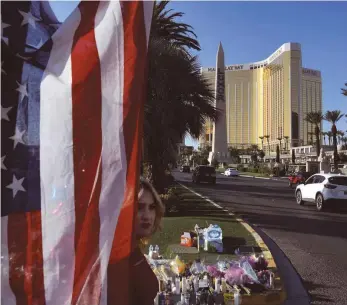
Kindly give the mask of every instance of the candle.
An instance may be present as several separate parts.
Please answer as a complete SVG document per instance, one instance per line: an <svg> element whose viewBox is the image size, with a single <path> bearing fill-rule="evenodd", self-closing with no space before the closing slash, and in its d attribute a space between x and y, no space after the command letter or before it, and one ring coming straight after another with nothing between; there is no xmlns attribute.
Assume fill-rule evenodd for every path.
<svg viewBox="0 0 347 305"><path fill-rule="evenodd" d="M234 305L240 305L240 297L239 290L235 289L234 292Z"/></svg>
<svg viewBox="0 0 347 305"><path fill-rule="evenodd" d="M176 294L180 294L180 278L178 277L177 276L175 282L176 290Z"/></svg>
<svg viewBox="0 0 347 305"><path fill-rule="evenodd" d="M182 279L182 292L183 294L187 292L187 284L186 279L184 276Z"/></svg>
<svg viewBox="0 0 347 305"><path fill-rule="evenodd" d="M223 277L222 280L221 290L224 294L226 291L226 281Z"/></svg>
<svg viewBox="0 0 347 305"><path fill-rule="evenodd" d="M215 292L218 293L220 292L220 278L215 278Z"/></svg>
<svg viewBox="0 0 347 305"><path fill-rule="evenodd" d="M195 292L198 291L199 287L199 279L196 277L194 277L193 283Z"/></svg>

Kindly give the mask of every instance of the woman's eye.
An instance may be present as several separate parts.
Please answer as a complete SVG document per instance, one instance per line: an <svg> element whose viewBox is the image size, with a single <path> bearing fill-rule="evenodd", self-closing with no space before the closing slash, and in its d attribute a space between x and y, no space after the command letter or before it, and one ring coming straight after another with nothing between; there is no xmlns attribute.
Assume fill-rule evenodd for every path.
<svg viewBox="0 0 347 305"><path fill-rule="evenodd" d="M149 210L154 210L156 206L154 205L156 204L151 204L149 208L151 209Z"/></svg>

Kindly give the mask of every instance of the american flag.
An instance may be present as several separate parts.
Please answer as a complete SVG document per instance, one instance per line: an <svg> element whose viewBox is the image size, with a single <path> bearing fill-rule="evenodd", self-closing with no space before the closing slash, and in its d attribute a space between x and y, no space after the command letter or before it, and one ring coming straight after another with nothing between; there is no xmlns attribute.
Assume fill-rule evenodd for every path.
<svg viewBox="0 0 347 305"><path fill-rule="evenodd" d="M139 170L140 140L142 132L146 57L153 6L153 2L82 1L64 23L59 24L47 2L15 2L1 2L2 13L1 96L1 194L2 198L1 211L1 301L3 305L125 304L129 299L129 269L128 258L133 245L133 227Z"/></svg>

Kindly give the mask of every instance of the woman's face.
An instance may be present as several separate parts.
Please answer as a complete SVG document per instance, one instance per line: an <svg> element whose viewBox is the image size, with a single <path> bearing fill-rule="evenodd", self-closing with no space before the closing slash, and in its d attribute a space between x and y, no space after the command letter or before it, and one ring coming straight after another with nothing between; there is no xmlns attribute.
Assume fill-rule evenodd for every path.
<svg viewBox="0 0 347 305"><path fill-rule="evenodd" d="M136 235L138 239L151 236L153 232L154 223L156 217L155 202L154 198L151 192L145 189L142 189L139 194L138 201L139 201L138 206L138 210L136 222Z"/></svg>

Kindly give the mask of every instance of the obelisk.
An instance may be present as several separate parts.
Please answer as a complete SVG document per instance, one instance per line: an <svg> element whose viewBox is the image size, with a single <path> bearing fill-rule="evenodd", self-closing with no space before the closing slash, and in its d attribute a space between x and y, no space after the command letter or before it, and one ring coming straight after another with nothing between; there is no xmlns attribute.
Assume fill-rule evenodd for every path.
<svg viewBox="0 0 347 305"><path fill-rule="evenodd" d="M224 53L223 48L220 42L216 58L215 93L215 105L218 110L220 114L217 121L213 125L212 150L209 156L209 161L210 163L215 159L220 162L229 162L229 156L227 142L226 110L225 87L225 74Z"/></svg>

